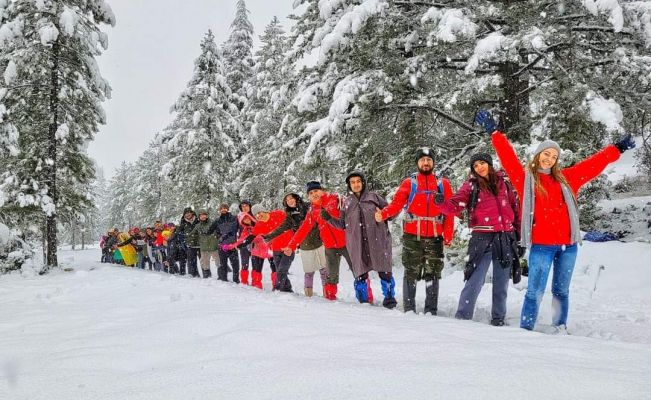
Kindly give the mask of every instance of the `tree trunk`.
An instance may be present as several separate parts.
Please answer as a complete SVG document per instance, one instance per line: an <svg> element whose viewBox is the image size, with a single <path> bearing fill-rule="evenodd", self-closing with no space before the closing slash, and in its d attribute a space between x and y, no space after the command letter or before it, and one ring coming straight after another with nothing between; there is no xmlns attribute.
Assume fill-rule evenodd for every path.
<svg viewBox="0 0 651 400"><path fill-rule="evenodd" d="M74 250L75 250L76 241L75 234L76 223L72 223L70 224L71 234L71 249Z"/></svg>
<svg viewBox="0 0 651 400"><path fill-rule="evenodd" d="M503 92L503 96L500 107L503 111L501 115L500 128L504 131L509 133L510 138L517 141L525 140L529 129L521 123L521 114L528 112L529 102L529 94L517 95L528 87L528 81L519 75L512 76L520 67L517 63L511 62L506 62L500 66L500 73L503 79L503 83L502 88Z"/></svg>
<svg viewBox="0 0 651 400"><path fill-rule="evenodd" d="M53 45L52 50L51 89L49 101L50 115L51 118L48 131L48 156L51 160L48 170L49 195L54 205L58 206L58 195L56 175L57 171L57 143L56 134L58 129L59 83L59 60L60 46L57 40ZM58 266L57 252L58 239L57 241L57 209L47 215L46 220L47 254L46 265L43 272L46 272L50 268Z"/></svg>

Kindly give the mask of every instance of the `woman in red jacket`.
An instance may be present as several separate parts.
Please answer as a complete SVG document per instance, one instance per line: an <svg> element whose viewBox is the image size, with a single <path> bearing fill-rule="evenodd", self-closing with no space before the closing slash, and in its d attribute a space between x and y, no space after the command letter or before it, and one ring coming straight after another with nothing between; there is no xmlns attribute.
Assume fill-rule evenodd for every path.
<svg viewBox="0 0 651 400"><path fill-rule="evenodd" d="M581 187L597 177L611 163L618 160L622 152L636 145L629 134L614 145L610 145L588 158L570 167L561 169L558 160L561 150L556 142L549 140L540 143L526 167L522 166L512 146L504 134L495 130L495 124L489 112L483 111L478 113L475 121L484 127L488 133L492 133L492 143L502 164L522 199L522 209L521 238L523 244L529 248L529 265L528 286L522 310L520 324L521 328L532 330L536 322L540 303L544 293L550 269L553 264L552 291L553 318L551 324L561 330L566 330L569 305L569 288L577 254L577 244L581 243L577 194Z"/></svg>
<svg viewBox="0 0 651 400"><path fill-rule="evenodd" d="M472 319L477 298L485 281L485 277L491 264L493 268L491 326L504 326L509 279L513 263L518 261L518 244L520 222L520 205L512 186L505 178L504 172L494 170L491 155L484 153L477 153L472 156L470 162L471 176L450 199L443 201L443 196L437 196L436 201L441 212L446 215L457 214L466 209L469 216L469 227L472 233L468 246L468 258L464 272L465 285L461 293L455 317L459 319Z"/></svg>

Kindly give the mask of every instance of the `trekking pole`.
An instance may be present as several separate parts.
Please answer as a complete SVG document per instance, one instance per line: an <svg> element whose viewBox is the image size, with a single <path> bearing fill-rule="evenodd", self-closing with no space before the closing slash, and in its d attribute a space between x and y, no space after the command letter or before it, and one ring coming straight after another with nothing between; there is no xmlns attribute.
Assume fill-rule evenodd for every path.
<svg viewBox="0 0 651 400"><path fill-rule="evenodd" d="M600 265L598 270L594 285L593 291L591 294L591 299L593 295L597 288L597 284L601 274L602 269L603 270L605 270L605 266L604 265Z"/></svg>

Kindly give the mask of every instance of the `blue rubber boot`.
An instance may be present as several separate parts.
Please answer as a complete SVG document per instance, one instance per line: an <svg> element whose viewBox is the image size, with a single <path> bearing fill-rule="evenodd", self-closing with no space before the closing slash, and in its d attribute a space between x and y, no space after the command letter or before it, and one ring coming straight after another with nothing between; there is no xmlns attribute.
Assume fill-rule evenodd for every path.
<svg viewBox="0 0 651 400"><path fill-rule="evenodd" d="M395 280L392 276L390 281L385 280L381 279L381 284L384 297L383 304L384 308L392 309L397 306L397 301L395 298Z"/></svg>
<svg viewBox="0 0 651 400"><path fill-rule="evenodd" d="M360 303L368 303L368 288L367 281L365 280L355 280L354 285L354 286L356 297Z"/></svg>

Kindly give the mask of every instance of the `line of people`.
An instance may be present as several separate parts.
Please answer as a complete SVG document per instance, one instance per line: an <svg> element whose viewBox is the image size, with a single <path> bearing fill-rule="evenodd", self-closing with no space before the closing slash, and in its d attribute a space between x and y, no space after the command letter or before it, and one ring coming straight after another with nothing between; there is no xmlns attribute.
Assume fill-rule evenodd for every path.
<svg viewBox="0 0 651 400"><path fill-rule="evenodd" d="M179 225L157 223L141 232L137 227L126 233L111 231L103 243L103 259L166 272L209 277L211 259L217 266L217 278L226 282L232 270L232 281L262 288L262 271L265 259L270 266L272 289L285 292L293 292L288 272L296 254L300 254L304 272L304 292L307 297L314 295L314 277L318 271L325 299L337 300L341 258L345 259L353 274L355 295L360 302L375 302L368 273L375 270L380 276L384 307L391 309L397 306L395 282L392 265L392 239L387 221L404 212L402 227L403 307L405 312L416 311L417 282L424 281L425 298L424 313L436 315L438 311L439 283L444 265L444 248L452 243L456 217L466 211L471 234L464 274L464 283L455 318L472 320L476 303L491 263L493 272L491 325L504 326L509 280L520 281L520 259L529 248L529 274L527 291L521 314L520 327L530 330L534 328L549 272L553 264L553 325L562 328L566 325L569 306L569 287L580 237L576 196L581 187L595 178L623 152L635 145L630 135L569 168L559 167L560 145L550 140L540 143L531 159L523 166L505 135L495 129L495 121L488 111L477 113L475 122L489 134L504 171L495 171L491 154L479 153L470 156L470 176L454 194L449 181L434 174L434 153L428 148L419 149L415 157L417 172L402 181L390 202L368 188L365 175L357 170L346 177L348 194L344 196L325 190L317 180L306 183L307 202L297 193L287 193L282 200L283 208L274 210L246 201L240 203L237 217L230 213L228 204L220 204L218 218L211 220L206 210L185 209Z"/></svg>

